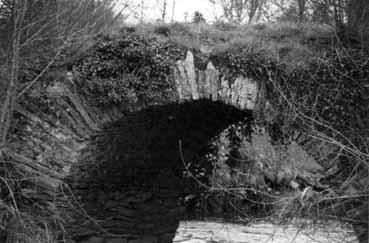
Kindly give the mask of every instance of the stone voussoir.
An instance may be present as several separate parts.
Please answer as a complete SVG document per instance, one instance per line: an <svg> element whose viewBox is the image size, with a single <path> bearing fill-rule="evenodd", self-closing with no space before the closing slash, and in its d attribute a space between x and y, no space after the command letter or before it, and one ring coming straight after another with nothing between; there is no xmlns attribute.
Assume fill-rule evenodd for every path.
<svg viewBox="0 0 369 243"><path fill-rule="evenodd" d="M178 96L180 101L201 99L202 98L211 99L214 101L221 101L227 104L229 104L241 109L247 109L252 110L255 106L260 88L258 83L250 78L239 76L234 80L228 80L221 76L219 72L209 60L206 70L197 70L195 66L194 55L189 50L185 60L181 60L177 62L177 66L175 74L175 80Z"/></svg>

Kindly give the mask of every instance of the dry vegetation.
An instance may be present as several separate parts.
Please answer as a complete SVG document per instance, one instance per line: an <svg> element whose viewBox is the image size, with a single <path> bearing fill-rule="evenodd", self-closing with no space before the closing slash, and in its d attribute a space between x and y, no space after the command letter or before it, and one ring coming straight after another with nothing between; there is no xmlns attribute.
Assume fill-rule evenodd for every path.
<svg viewBox="0 0 369 243"><path fill-rule="evenodd" d="M248 26L222 26L202 24L177 24L161 26L138 26L137 31L163 42L174 42L193 50L196 54L202 51L203 58L212 60L219 68L239 74L265 81L268 89L273 94L269 97L281 114L275 121L281 126L280 139L285 142L296 139L325 169L334 168L338 170L324 181L330 186L317 192L308 187L301 191L291 191L281 195L274 195L267 190L242 187L242 180L224 187L224 182L201 186L208 188L209 194L205 194L210 200L199 200L203 208L208 207L207 203L212 200L228 200L228 206L248 215L242 208L237 206L239 199L247 199L261 205L257 210L268 212L274 204L274 216L283 220L298 217L312 217L316 219L342 219L353 224L361 225L361 239L365 241L368 218L368 184L369 160L367 93L368 89L368 51L359 43L343 39L335 30L327 26L311 24L310 25L286 23L279 23Z"/></svg>
<svg viewBox="0 0 369 243"><path fill-rule="evenodd" d="M29 93L33 88L51 77L57 78L57 75L50 74L71 60L99 34L114 24L116 15L112 11L112 1L73 1L42 1L0 0L0 6L0 138L0 180L1 184L0 195L0 242L12 243L17 242L46 242L44 243L61 242L63 233L63 223L55 208L54 199L48 192L47 183L42 182L42 178L50 178L50 182L54 182L48 175L57 174L44 165L35 163L32 151L24 151L19 149L19 144L24 138L17 136L23 124L15 107L30 98Z"/></svg>

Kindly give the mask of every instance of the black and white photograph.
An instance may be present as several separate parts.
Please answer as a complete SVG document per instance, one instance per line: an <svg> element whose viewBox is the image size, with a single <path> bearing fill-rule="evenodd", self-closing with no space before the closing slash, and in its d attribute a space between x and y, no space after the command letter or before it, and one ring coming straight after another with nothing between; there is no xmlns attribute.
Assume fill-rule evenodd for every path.
<svg viewBox="0 0 369 243"><path fill-rule="evenodd" d="M0 0L0 243L369 243L369 0Z"/></svg>

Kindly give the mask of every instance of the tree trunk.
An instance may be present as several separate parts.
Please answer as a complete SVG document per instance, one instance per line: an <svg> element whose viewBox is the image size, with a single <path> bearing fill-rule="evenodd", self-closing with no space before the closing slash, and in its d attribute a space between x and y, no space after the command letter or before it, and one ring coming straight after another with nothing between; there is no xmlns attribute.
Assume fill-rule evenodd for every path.
<svg viewBox="0 0 369 243"><path fill-rule="evenodd" d="M162 16L162 21L165 22L165 20L167 12L167 0L163 0L162 10L161 15L162 15L161 18Z"/></svg>
<svg viewBox="0 0 369 243"><path fill-rule="evenodd" d="M306 0L297 0L298 10L298 12L299 22L303 22L305 18L306 2L307 4Z"/></svg>
<svg viewBox="0 0 369 243"><path fill-rule="evenodd" d="M248 22L250 25L253 21L254 22L255 17L257 12L258 11L260 6L260 1L262 0L252 0L250 1L249 12L249 18Z"/></svg>
<svg viewBox="0 0 369 243"><path fill-rule="evenodd" d="M357 32L361 35L364 36L368 36L369 34L369 1L367 0L350 0L348 3L346 11L347 13L347 24L349 28Z"/></svg>
<svg viewBox="0 0 369 243"><path fill-rule="evenodd" d="M175 9L176 5L176 0L173 0L172 7L172 11L171 22L174 22Z"/></svg>
<svg viewBox="0 0 369 243"><path fill-rule="evenodd" d="M19 71L20 63L20 46L21 30L26 10L27 1L15 0L14 5L12 16L13 21L12 26L13 24L11 39L11 45L8 51L8 55L7 62L3 64L4 66L3 70L7 70L4 76L4 82L6 89L5 95L2 100L3 100L0 110L0 157L2 154L2 150L6 145L7 141L7 137L9 130L12 118L15 101L18 82Z"/></svg>
<svg viewBox="0 0 369 243"><path fill-rule="evenodd" d="M140 22L143 23L144 19L144 0L141 0L141 7L140 5L141 9L140 18Z"/></svg>

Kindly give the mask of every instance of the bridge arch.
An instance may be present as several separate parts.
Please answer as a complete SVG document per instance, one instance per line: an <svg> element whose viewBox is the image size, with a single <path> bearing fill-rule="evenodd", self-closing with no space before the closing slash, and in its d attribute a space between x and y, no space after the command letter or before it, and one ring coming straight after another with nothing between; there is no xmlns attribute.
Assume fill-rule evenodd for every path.
<svg viewBox="0 0 369 243"><path fill-rule="evenodd" d="M179 177L183 165L179 150L180 141L184 161L189 160L215 136L230 125L239 121L246 120L252 122L252 110L256 104L260 89L259 85L254 81L241 76L232 81L226 80L214 66L209 62L205 70L196 69L192 53L188 51L186 59L177 62L174 73L175 93L172 100L168 100L162 104L154 104L147 106L131 106L122 107L114 106L101 108L92 106L86 98L78 91L72 73L67 74L65 80L59 80L49 84L45 91L49 106L56 111L55 117L49 115L48 111L33 112L39 104L30 102L17 111L29 121L28 129L38 131L39 136L32 137L25 147L30 146L30 150L35 151L38 161L52 161L59 164L57 172L41 178L39 184L44 185L51 195L63 188L63 194L58 200L62 206L58 209L63 216L69 234L78 242L171 242L180 219L185 215L185 207L179 205L178 198L189 192L189 182ZM41 153L45 148L34 147L40 139L48 138L49 153Z"/></svg>
<svg viewBox="0 0 369 243"><path fill-rule="evenodd" d="M25 132L32 131L32 135L28 134L19 143L20 150L29 152L29 160L16 154L10 154L14 159L26 164L26 173L38 176L33 183L47 195L45 200L56 204L58 213L62 217L68 232L77 243L104 243L171 242L180 219L186 214L186 205L181 205L180 197L191 192L191 183L181 177L183 161L191 160L210 139L232 124L245 119L248 124L252 123L251 110L264 101L264 91L261 83L243 76L234 77L230 80L219 70L210 61L203 70L196 69L193 54L188 51L186 59L178 61L174 68L174 93L172 99L147 106L138 105L121 107L113 106L101 108L91 105L79 91L74 82L72 73L68 73L65 80L55 80L44 89L40 86L32 92L27 103L17 108L17 115L24 117ZM44 172L39 176L39 171Z"/></svg>
<svg viewBox="0 0 369 243"><path fill-rule="evenodd" d="M107 125L97 134L93 137L88 145L81 154L82 158L71 171L68 184L73 185L73 189L87 214L101 223L97 225L85 218L81 221L77 220L73 225L86 225L91 232L96 232L94 236L101 235L107 237L114 235L118 236L129 235L121 239L130 240L145 239L145 242L172 242L180 220L185 218L189 209L183 202L183 198L196 192L198 185L193 180L183 176L185 161L190 161L217 135L232 124L241 121L252 124L252 112L248 110L242 110L218 101L212 101L207 98L180 103L152 106L134 112L130 112L120 119ZM208 175L212 172L211 164L203 164L204 173Z"/></svg>

